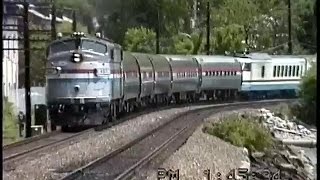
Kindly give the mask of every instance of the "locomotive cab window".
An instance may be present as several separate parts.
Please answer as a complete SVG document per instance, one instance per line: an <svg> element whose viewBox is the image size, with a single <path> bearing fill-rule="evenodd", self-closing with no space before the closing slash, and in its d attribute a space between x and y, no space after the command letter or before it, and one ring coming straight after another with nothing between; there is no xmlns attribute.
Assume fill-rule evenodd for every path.
<svg viewBox="0 0 320 180"><path fill-rule="evenodd" d="M48 55L51 54L59 53L60 52L71 51L77 49L76 43L75 40L64 40L66 41L61 41L51 44L49 48L48 49Z"/></svg>
<svg viewBox="0 0 320 180"><path fill-rule="evenodd" d="M251 63L244 63L243 70L244 71L251 71Z"/></svg>
<svg viewBox="0 0 320 180"><path fill-rule="evenodd" d="M95 52L103 54L107 53L107 46L104 44L98 42L86 40L83 40L81 45L81 49Z"/></svg>

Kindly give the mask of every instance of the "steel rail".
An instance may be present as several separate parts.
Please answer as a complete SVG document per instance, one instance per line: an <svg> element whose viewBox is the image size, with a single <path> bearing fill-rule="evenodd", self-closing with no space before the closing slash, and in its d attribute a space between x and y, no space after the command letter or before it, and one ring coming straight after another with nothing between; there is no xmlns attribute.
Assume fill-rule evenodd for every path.
<svg viewBox="0 0 320 180"><path fill-rule="evenodd" d="M143 140L149 137L153 134L167 126L177 120L183 115L184 115L211 109L216 108L233 107L237 107L241 108L243 106L248 106L257 104L266 105L273 103L288 102L296 100L294 99L278 99L274 100L264 100L260 101L240 102L227 103L210 105L203 107L196 108L192 110L186 111L188 112L179 113L171 117L170 120L161 125L142 135L133 140L117 149L111 152L106 155L91 162L86 165L79 168L70 173L60 180L65 180L76 179L83 176L87 172L95 168L120 154L121 153L129 149ZM190 128L191 128L195 120L189 123L183 128L177 132L145 157L141 159L129 168L116 177L119 179L124 179L131 174L140 166L149 161L154 156L159 152L171 142L173 141Z"/></svg>

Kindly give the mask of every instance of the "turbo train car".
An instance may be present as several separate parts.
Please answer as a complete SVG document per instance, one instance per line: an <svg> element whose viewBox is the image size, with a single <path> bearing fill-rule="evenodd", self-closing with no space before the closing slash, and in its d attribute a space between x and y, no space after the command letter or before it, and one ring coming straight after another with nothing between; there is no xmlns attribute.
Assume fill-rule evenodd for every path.
<svg viewBox="0 0 320 180"><path fill-rule="evenodd" d="M138 53L124 52L120 46L107 39L103 38L98 34L94 37L87 37L82 33L75 32L72 36L62 37L52 42L48 47L47 52L46 95L49 117L53 126L57 125L61 126L62 130L81 125L100 125L114 120L121 114L130 112L136 109L152 105L188 102L195 102L201 99L212 100L220 100L235 99L244 94L252 96L250 92L263 91L270 88L269 81L281 85L283 81L296 83L301 76L303 63L303 59L292 62L290 74L295 75L299 72L299 76L292 76L292 82L285 78L280 78L281 73L277 76L278 69L276 69L276 76L273 76L273 67L290 67L289 61L270 57L263 59L255 57L207 56L158 55ZM281 89L291 88L287 85ZM298 66L293 70L293 65Z"/></svg>
<svg viewBox="0 0 320 180"><path fill-rule="evenodd" d="M242 73L243 79L242 83L241 94L247 98L251 99L256 97L263 98L286 97L292 97L296 96L299 89L300 79L305 73L305 67L307 67L307 61L305 58L292 56L270 56L267 54L259 54L253 53L253 54L243 57L237 59L242 63Z"/></svg>

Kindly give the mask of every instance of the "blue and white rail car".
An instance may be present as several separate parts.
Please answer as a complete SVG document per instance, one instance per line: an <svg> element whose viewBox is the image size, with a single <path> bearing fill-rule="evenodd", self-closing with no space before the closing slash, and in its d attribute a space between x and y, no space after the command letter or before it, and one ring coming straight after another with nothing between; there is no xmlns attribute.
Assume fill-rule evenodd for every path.
<svg viewBox="0 0 320 180"><path fill-rule="evenodd" d="M240 62L237 61L235 57L225 56L207 56L202 55L194 56L200 64L201 68L201 85L200 89L207 100L212 98L217 99L232 98L236 97L241 89L241 78L242 80L241 66Z"/></svg>
<svg viewBox="0 0 320 180"><path fill-rule="evenodd" d="M61 38L52 42L49 46L47 52L47 66L46 79L47 83L46 90L46 95L50 118L53 125L60 125L64 128L70 125L84 125L86 124L95 125L103 123L105 117L110 115L109 107L112 102L122 97L121 76L121 64L122 55L120 46L100 38L87 38L78 32L73 35L74 36ZM98 111L101 113L96 113Z"/></svg>
<svg viewBox="0 0 320 180"><path fill-rule="evenodd" d="M249 98L253 98L260 97L258 98L278 97L291 97L296 95L300 81L301 77L304 73L304 69L306 64L306 60L304 58L300 58L287 56L270 56L266 54L251 54L247 56L242 58L236 58L242 63L243 77L242 90L242 95L243 95Z"/></svg>

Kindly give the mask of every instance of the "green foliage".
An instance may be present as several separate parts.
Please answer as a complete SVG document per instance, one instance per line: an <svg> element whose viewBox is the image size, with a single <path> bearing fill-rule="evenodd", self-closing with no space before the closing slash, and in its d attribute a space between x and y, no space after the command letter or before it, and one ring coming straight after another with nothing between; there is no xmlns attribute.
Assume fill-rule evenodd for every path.
<svg viewBox="0 0 320 180"><path fill-rule="evenodd" d="M189 38L182 34L179 34L173 37L173 53L176 54L192 54L194 47L194 45L192 39Z"/></svg>
<svg viewBox="0 0 320 180"><path fill-rule="evenodd" d="M309 70L306 75L302 80L301 87L299 95L301 99L300 106L296 107L294 107L293 111L299 120L300 120L308 124L312 124L315 125L316 123L316 93L317 89L316 87L317 79L316 72L317 72L316 68L316 64L313 64L311 68Z"/></svg>
<svg viewBox="0 0 320 180"><path fill-rule="evenodd" d="M3 136L4 144L12 143L13 142L18 140L18 130L17 117L14 112L14 108L12 103L11 103L6 100L4 100L4 107L3 112L4 116L3 123Z"/></svg>
<svg viewBox="0 0 320 180"><path fill-rule="evenodd" d="M83 0L57 0L59 6L71 7L79 10L82 16L86 17L83 23L87 25L89 17L97 16L106 36L114 40L118 43L123 44L128 29L144 27L148 29L155 29L159 27L161 40L161 53L197 54L205 51L203 40L204 40L203 33L206 29L205 23L206 19L206 0L198 0L201 4L197 16L195 28L191 28L191 19L195 16L193 0L131 0L125 1L99 0L95 1ZM212 49L215 53L220 54L226 51L242 51L247 47L251 51L265 51L265 52L282 54L287 52L287 48L285 45L288 40L287 6L286 1L270 0L266 1L254 0L211 0L211 33ZM292 35L294 43L294 49L296 54L315 52L315 38L316 30L314 14L315 0L297 0L292 2ZM196 42L192 37L192 43L187 39L179 37L178 32L184 32L190 34L197 34ZM241 44L243 40L247 44ZM274 49L270 47L279 47Z"/></svg>
<svg viewBox="0 0 320 180"><path fill-rule="evenodd" d="M265 151L273 145L273 142L271 134L259 124L257 120L250 116L246 118L240 117L236 115L230 115L232 116L222 119L221 123L217 124L213 124L209 126L205 127L205 131L209 134L216 136L234 145L241 147L245 147L251 151Z"/></svg>
<svg viewBox="0 0 320 180"><path fill-rule="evenodd" d="M214 45L214 47L215 53L220 54L224 54L226 50L227 51L229 52L238 51L243 51L244 49L244 45L242 42L244 38L244 34L242 32L242 27L238 25L234 24L223 27L217 28L215 31L214 37L215 37L213 45ZM242 35L242 36L239 35L243 34Z"/></svg>
<svg viewBox="0 0 320 180"><path fill-rule="evenodd" d="M63 22L59 24L57 24L57 32L67 33L71 33L73 32L72 29L72 23L67 22ZM80 23L77 23L77 31L81 31L82 32L87 33L87 27L86 27Z"/></svg>
<svg viewBox="0 0 320 180"><path fill-rule="evenodd" d="M153 53L155 53L155 42L156 34L152 30L142 27L138 28L132 28L127 30L125 37L124 46L126 50L134 52Z"/></svg>

